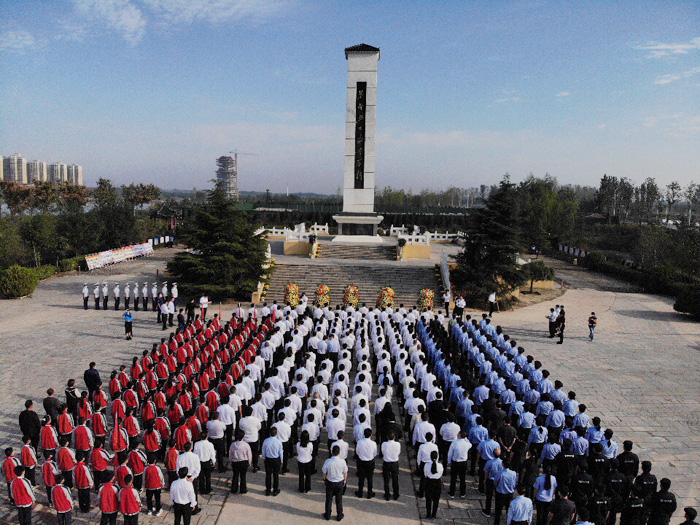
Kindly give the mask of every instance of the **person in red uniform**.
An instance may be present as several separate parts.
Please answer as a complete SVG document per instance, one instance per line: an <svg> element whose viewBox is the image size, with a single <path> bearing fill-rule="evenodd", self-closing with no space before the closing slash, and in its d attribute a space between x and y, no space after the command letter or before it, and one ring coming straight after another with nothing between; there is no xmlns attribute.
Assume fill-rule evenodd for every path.
<svg viewBox="0 0 700 525"><path fill-rule="evenodd" d="M92 431L88 428L86 420L82 416L79 420L79 424L74 431L74 445L77 452L83 452L87 456L94 445L94 437Z"/></svg>
<svg viewBox="0 0 700 525"><path fill-rule="evenodd" d="M101 516L100 525L116 525L119 508L119 491L114 481L114 478L111 478L100 487L98 494L98 506L101 512Z"/></svg>
<svg viewBox="0 0 700 525"><path fill-rule="evenodd" d="M97 440L94 448L91 453L90 460L94 471L96 488L99 489L101 485L109 480L112 476L108 469L110 463L113 459L113 455L108 452L104 449L104 443L102 439Z"/></svg>
<svg viewBox="0 0 700 525"><path fill-rule="evenodd" d="M60 407L61 412L58 417L58 428L59 438L71 439L70 438L74 430L74 423L73 416L69 413L66 405L65 404Z"/></svg>
<svg viewBox="0 0 700 525"><path fill-rule="evenodd" d="M71 489L73 486L73 472L76 462L75 452L68 447L68 442L65 438L61 443L61 448L58 449L56 458L58 466L63 476L65 486Z"/></svg>
<svg viewBox="0 0 700 525"><path fill-rule="evenodd" d="M14 457L14 449L11 447L7 447L4 452L6 457L3 462L3 471L7 484L10 501L13 505L15 503L12 496L11 483L16 479L15 468L22 465L18 457Z"/></svg>
<svg viewBox="0 0 700 525"><path fill-rule="evenodd" d="M45 416L40 434L41 440L41 445L44 452L44 456L47 460L49 456L55 457L56 450L58 446L58 433L53 425L49 416Z"/></svg>
<svg viewBox="0 0 700 525"><path fill-rule="evenodd" d="M130 450L128 458L128 465L131 470L133 478L133 485L139 492L142 490L143 482L143 474L147 465L147 458L145 453L140 449L137 442Z"/></svg>
<svg viewBox="0 0 700 525"><path fill-rule="evenodd" d="M114 453L118 453L126 451L128 447L129 437L127 431L117 422L114 429L112 433L111 442L111 447Z"/></svg>
<svg viewBox="0 0 700 525"><path fill-rule="evenodd" d="M141 510L141 502L139 492L133 487L133 477L129 474L124 478L125 486L119 491L119 509L124 518L124 525L138 525L139 519L139 514Z"/></svg>
<svg viewBox="0 0 700 525"><path fill-rule="evenodd" d="M48 456L42 468L42 474L44 479L49 508L53 506L52 493L53 489L56 485L56 478L60 475L60 471L53 460L53 456Z"/></svg>
<svg viewBox="0 0 700 525"><path fill-rule="evenodd" d="M35 476L36 468L38 464L37 453L32 443L32 439L28 436L23 436L23 442L24 444L21 450L20 457L21 465L26 468L24 473L26 478L32 485L36 485Z"/></svg>
<svg viewBox="0 0 700 525"><path fill-rule="evenodd" d="M71 525L72 521L72 512L74 505L71 495L70 489L63 484L63 476L60 474L55 477L56 485L52 491L52 497L54 506L57 512L57 521L58 525Z"/></svg>
<svg viewBox="0 0 700 525"><path fill-rule="evenodd" d="M91 419L92 425L92 431L95 437L105 439L107 435L107 421L105 416L103 407L98 407L93 415Z"/></svg>
<svg viewBox="0 0 700 525"><path fill-rule="evenodd" d="M158 456L158 454L161 448L161 437L159 432L154 428L154 424L152 421L148 423L147 422L146 431L143 436L143 441L146 454L149 463Z"/></svg>
<svg viewBox="0 0 700 525"><path fill-rule="evenodd" d="M74 475L75 485L78 491L78 501L80 510L84 513L90 512L90 491L94 486L93 478L85 461L85 453L79 453L79 458L74 470Z"/></svg>
<svg viewBox="0 0 700 525"><path fill-rule="evenodd" d="M161 497L161 493L165 483L163 473L161 469L156 463L154 457L149 463L144 475L145 479L146 499L148 510L148 515L160 516L162 514Z"/></svg>
<svg viewBox="0 0 700 525"><path fill-rule="evenodd" d="M131 448L138 443L138 437L141 431L140 426L132 408L128 407L126 412L126 416L123 421L123 428L127 430L129 444L129 448Z"/></svg>
<svg viewBox="0 0 700 525"><path fill-rule="evenodd" d="M25 476L25 467L21 466L17 466L14 471L15 477L11 485L11 495L18 512L18 523L21 525L31 525L32 519L32 508L36 501L32 484Z"/></svg>
<svg viewBox="0 0 700 525"><path fill-rule="evenodd" d="M168 444L168 448L166 452L165 457L164 463L168 474L168 486L170 486L174 481L178 479L177 468L177 460L179 455L179 451L177 447L174 439L171 439Z"/></svg>

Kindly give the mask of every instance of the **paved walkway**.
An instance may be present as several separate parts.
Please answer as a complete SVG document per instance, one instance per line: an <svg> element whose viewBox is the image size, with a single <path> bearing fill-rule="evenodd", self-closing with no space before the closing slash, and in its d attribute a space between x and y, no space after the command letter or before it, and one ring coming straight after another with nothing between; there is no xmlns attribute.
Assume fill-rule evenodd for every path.
<svg viewBox="0 0 700 525"><path fill-rule="evenodd" d="M542 304L497 314L496 320L569 388L576 390L593 415L600 415L605 425L614 429L617 440L634 439L640 458L653 460L655 475L671 477L681 510L684 505L700 506L700 373L700 327L672 310L671 300L651 295L620 293L619 285L561 263L558 272L570 288L557 302L564 303L568 312L567 337L564 345L556 345L545 337L547 305ZM146 349L162 335L153 313L138 312L134 325L134 341L123 340L123 320L117 311L83 311L80 293L85 276L69 275L42 282L30 300L0 301L0 330L2 345L0 356L0 448L19 445L17 416L25 399L32 396L40 405L46 389L53 386L61 396L66 379L74 377L82 387L82 374L89 360L97 361L103 375ZM302 496L296 493L296 474L282 477L282 495L267 499L263 493L264 474L250 475L251 491L246 497L228 495L226 479L216 479L214 493L204 505L204 512L193 520L194 524L227 523L243 518L253 523L298 523L306 518L319 518L323 507L320 476L314 480L313 494ZM424 504L411 495L410 468L404 457L401 476L402 498L397 502L357 500L353 494L356 478L351 465L351 483L346 498L346 523L419 523L418 506L424 516ZM90 286L99 280L152 282L175 250L161 250L152 258L121 264L87 280ZM466 500L442 500L438 518L445 523L487 523L478 511L480 497L471 489ZM586 318L593 309L600 317L595 343L587 340ZM0 523L14 523L14 511L10 514L5 490L0 491ZM36 523L55 523L55 513L38 509ZM167 512L160 518L142 516L142 523L172 523L172 514ZM97 512L76 518L76 523L96 523ZM383 484L375 474L376 492Z"/></svg>
<svg viewBox="0 0 700 525"><path fill-rule="evenodd" d="M542 304L496 315L495 321L549 369L553 378L563 380L566 390L574 389L580 401L585 403L591 416L600 415L604 426L612 428L619 445L626 439L632 439L640 459L653 461L653 472L658 478L667 477L673 481L672 490L679 498L679 519L684 505L700 507L700 341L700 325L673 311L671 299L647 294L617 292L624 285L610 279L600 280L596 274L561 263L552 263L558 267L558 274L571 288L555 302L565 304L567 315L566 339L561 346L546 337L548 305ZM593 310L598 315L598 328L593 342L588 340L587 318Z"/></svg>

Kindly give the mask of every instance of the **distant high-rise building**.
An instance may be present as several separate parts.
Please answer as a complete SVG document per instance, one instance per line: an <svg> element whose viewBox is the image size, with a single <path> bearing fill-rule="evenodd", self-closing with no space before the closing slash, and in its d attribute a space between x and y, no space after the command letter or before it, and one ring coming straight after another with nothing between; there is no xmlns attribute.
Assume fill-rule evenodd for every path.
<svg viewBox="0 0 700 525"><path fill-rule="evenodd" d="M3 158L3 180L16 182L22 184L27 184L27 160L20 155L22 154L16 153L14 154Z"/></svg>
<svg viewBox="0 0 700 525"><path fill-rule="evenodd" d="M53 163L48 166L48 176L50 181L55 184L62 184L68 182L67 171L67 165L63 163L57 163Z"/></svg>
<svg viewBox="0 0 700 525"><path fill-rule="evenodd" d="M239 195L237 175L237 168L236 161L233 157L227 156L222 156L217 159L217 166L218 168L216 172L217 178L217 184L231 200L239 200Z"/></svg>
<svg viewBox="0 0 700 525"><path fill-rule="evenodd" d="M83 184L83 170L82 166L73 164L67 166L67 177L68 183L75 185L82 186Z"/></svg>
<svg viewBox="0 0 700 525"><path fill-rule="evenodd" d="M27 163L27 183L42 182L46 182L48 179L48 172L47 163L43 161L38 160L34 160Z"/></svg>

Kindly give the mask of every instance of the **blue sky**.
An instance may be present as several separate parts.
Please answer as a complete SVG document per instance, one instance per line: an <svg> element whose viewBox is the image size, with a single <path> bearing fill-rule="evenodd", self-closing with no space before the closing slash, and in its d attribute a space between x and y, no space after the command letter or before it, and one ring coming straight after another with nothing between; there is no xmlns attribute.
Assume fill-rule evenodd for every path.
<svg viewBox="0 0 700 525"><path fill-rule="evenodd" d="M517 182L530 173L551 173L563 183L596 185L603 173L640 181L650 176L663 183L700 181L700 1L463 2L345 2L288 0L94 0L53 1L5 0L0 6L0 154L19 152L28 158L83 164L88 185L102 175L119 183L152 182L166 188L207 187L215 169L215 158L234 149L259 155L238 158L241 190L336 192L342 181L347 63L342 49L363 42L380 47L378 106L377 184L414 189L494 184L508 171Z"/></svg>

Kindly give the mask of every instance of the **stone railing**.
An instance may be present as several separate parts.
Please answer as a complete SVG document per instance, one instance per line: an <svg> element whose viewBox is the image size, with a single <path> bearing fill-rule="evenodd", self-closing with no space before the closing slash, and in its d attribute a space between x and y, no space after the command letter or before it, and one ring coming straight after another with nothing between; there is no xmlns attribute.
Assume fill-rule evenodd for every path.
<svg viewBox="0 0 700 525"><path fill-rule="evenodd" d="M405 239L407 244L415 244L430 245L430 236L427 234L420 234L416 235L416 234L411 235L405 234L399 234L397 239Z"/></svg>

